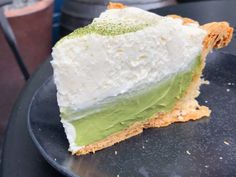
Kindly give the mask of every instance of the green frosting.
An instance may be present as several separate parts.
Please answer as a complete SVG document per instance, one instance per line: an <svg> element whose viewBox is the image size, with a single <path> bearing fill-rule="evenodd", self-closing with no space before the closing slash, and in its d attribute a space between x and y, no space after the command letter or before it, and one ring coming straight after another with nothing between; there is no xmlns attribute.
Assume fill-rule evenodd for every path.
<svg viewBox="0 0 236 177"><path fill-rule="evenodd" d="M131 26L126 24L120 23L93 23L89 25L78 29L73 32L66 37L71 38L81 36L88 34L94 33L107 36L119 35L131 32L135 32L142 29L147 26L149 26L149 24L145 24L145 23L137 25L133 25Z"/></svg>
<svg viewBox="0 0 236 177"><path fill-rule="evenodd" d="M99 106L78 112L69 111L69 109L65 109L61 114L62 118L68 121L75 127L76 133L76 138L75 143L80 146L87 145L103 139L114 133L121 131L130 126L136 122L141 122L146 120L158 112L167 112L171 110L175 104L183 95L190 84L195 74L200 71L200 63L201 65L200 57L197 58L188 71L179 72L174 75L170 76L157 84L152 85L147 88L143 89L119 96L115 98L111 98L104 102ZM74 120L79 117L81 119Z"/></svg>

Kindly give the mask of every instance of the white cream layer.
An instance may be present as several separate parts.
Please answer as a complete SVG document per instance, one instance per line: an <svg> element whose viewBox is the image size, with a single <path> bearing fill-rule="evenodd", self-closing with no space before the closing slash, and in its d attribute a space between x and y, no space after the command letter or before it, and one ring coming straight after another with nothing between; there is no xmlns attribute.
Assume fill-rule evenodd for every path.
<svg viewBox="0 0 236 177"><path fill-rule="evenodd" d="M68 107L77 110L90 106L103 99L110 96L116 96L140 85L146 84L159 81L168 75L185 69L200 52L202 47L202 42L206 33L197 26L186 26L182 25L180 20L177 20L166 17L161 17L145 11L141 11L147 19L149 15L152 20L154 15L159 20L158 24L135 32L114 36L104 36L96 34L89 34L81 37L70 39L66 39L58 45L53 48L53 59L52 63L54 70L54 77L58 92L57 96L59 107ZM110 10L105 13L117 14L122 13L118 10ZM138 16L131 16L134 18L138 19ZM132 9L136 10L136 8L124 8L127 9ZM127 17L130 14L126 13Z"/></svg>

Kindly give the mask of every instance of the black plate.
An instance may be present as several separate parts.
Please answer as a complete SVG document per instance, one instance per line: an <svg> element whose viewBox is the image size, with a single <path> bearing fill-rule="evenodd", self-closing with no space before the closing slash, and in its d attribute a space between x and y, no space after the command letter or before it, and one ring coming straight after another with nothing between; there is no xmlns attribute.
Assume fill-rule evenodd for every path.
<svg viewBox="0 0 236 177"><path fill-rule="evenodd" d="M80 176L85 177L137 177L141 176L148 177L163 177L167 176L174 177L221 176L235 176L236 172L236 78L236 57L232 55L217 53L211 53L207 60L207 65L204 74L204 78L210 81L210 85L202 85L201 90L201 94L198 99L201 104L209 106L212 110L211 117L185 123L176 123L164 128L157 128L145 130L143 134L137 136L93 154L76 157L67 152L68 144L60 121L58 108L56 100L56 89L51 76L37 91L33 97L28 116L28 126L30 134L38 149L48 162L59 171L67 176L74 177Z"/></svg>

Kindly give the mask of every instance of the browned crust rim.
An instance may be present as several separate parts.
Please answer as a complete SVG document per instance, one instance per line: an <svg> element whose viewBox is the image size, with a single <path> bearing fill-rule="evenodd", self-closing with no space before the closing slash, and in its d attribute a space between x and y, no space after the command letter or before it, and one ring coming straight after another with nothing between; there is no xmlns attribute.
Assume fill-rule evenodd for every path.
<svg viewBox="0 0 236 177"><path fill-rule="evenodd" d="M115 3L109 2L107 6L107 9L121 9L126 7L128 6L123 5L125 4L119 3Z"/></svg>
<svg viewBox="0 0 236 177"><path fill-rule="evenodd" d="M94 152L113 145L119 142L139 134L143 132L143 129L155 127L163 127L175 122L183 122L191 120L196 120L206 116L208 117L211 111L205 106L200 106L195 99L199 94L199 88L201 84L201 72L198 72L195 76L192 83L190 85L183 98L177 102L173 110L170 112L162 114L157 114L152 117L145 122L141 123L136 123L128 128L120 132L114 134L102 140L92 144L86 146L74 153L77 155L88 154L86 153ZM215 48L221 48L226 46L230 42L232 38L233 28L231 28L227 22L215 22L209 23L200 27L208 32L203 42L202 58L202 62L201 71L205 65L205 58L209 51ZM183 20L183 24L187 25L191 23L199 23L189 18L183 18L179 16L175 15L171 15L172 18L179 18Z"/></svg>

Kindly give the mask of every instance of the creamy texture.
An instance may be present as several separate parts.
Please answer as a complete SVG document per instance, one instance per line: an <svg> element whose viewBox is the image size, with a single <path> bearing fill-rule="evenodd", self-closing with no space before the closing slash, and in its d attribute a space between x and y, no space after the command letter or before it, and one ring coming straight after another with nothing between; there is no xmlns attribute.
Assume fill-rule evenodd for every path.
<svg viewBox="0 0 236 177"><path fill-rule="evenodd" d="M99 106L87 110L82 113L80 112L71 112L69 111L62 115L62 118L67 119L73 117L73 120L69 121L73 126L76 133L74 138L74 142L78 145L82 146L90 144L100 140L112 134L120 131L127 128L131 125L136 122L144 121L152 116L157 112L161 112L163 113L171 110L178 99L180 99L191 82L194 75L199 71L200 67L200 57L198 57L193 65L192 64L189 70L172 75L166 78L160 82L156 84L152 85L147 88L134 92L125 94L112 98ZM82 118L75 120L77 116L77 118L82 116Z"/></svg>
<svg viewBox="0 0 236 177"><path fill-rule="evenodd" d="M52 63L54 71L54 77L58 92L57 93L58 104L65 122L71 122L73 126L64 124L66 133L71 145L70 147L72 151L76 151L79 147L98 140L97 134L87 140L81 138L90 130L85 127L90 116L92 111L95 117L99 117L95 108L99 107L105 102L111 98L119 97L128 93L135 93L144 90L154 85L158 88L158 83L169 77L178 75L178 73L185 73L189 71L195 59L201 52L202 42L206 32L196 25L184 26L180 20L167 17L163 17L135 8L126 8L124 9L106 10L100 17L94 20L92 29L88 27L81 30L78 30L61 40L53 49L53 59ZM101 136L103 138L130 125L130 124ZM132 114L125 113L129 108L128 104L122 118ZM152 111L144 115L139 120L144 120ZM118 108L116 101L110 105ZM104 120L104 113L100 117L100 121ZM104 129L100 129L100 134L103 134ZM176 100L172 100L171 105L173 105ZM181 93L174 96L181 97ZM76 116L72 116L71 113L76 113ZM80 134L80 130L86 132ZM111 113L112 116L116 117L114 113ZM109 115L109 110L105 112ZM176 87L179 89L181 84ZM192 77L190 74L188 79ZM87 110L90 110L89 115Z"/></svg>
<svg viewBox="0 0 236 177"><path fill-rule="evenodd" d="M114 96L127 91L135 87L145 84L159 81L168 75L185 69L200 52L202 45L201 43L205 34L203 30L192 26L183 26L180 21L168 18L156 17L160 19L158 24L138 31L121 35L111 36L103 36L94 33L71 39L66 39L59 45L54 47L52 55L54 59L52 62L54 70L55 81L58 89L58 103L60 108L69 107L77 110L90 106L103 99L110 96Z"/></svg>

